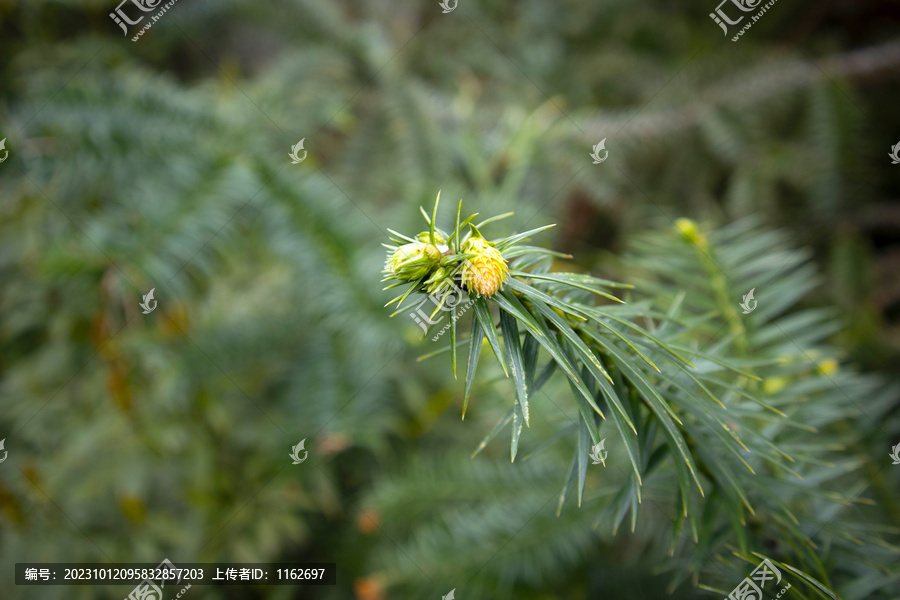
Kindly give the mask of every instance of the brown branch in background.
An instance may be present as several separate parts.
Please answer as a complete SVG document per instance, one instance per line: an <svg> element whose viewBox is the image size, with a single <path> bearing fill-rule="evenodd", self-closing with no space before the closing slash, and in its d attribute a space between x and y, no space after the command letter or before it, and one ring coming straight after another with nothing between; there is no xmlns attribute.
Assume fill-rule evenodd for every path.
<svg viewBox="0 0 900 600"><path fill-rule="evenodd" d="M878 78L887 73L900 71L900 39L895 39L877 46L822 58L817 61L796 59L779 62L779 66L765 66L749 69L699 94L691 104L687 106L633 116L633 109L619 111L619 115L590 119L585 127L585 137L592 139L603 137L627 127L616 136L616 140L655 138L697 125L705 115L719 106L742 107L760 104L770 99L790 93L826 79L847 79L864 80Z"/></svg>

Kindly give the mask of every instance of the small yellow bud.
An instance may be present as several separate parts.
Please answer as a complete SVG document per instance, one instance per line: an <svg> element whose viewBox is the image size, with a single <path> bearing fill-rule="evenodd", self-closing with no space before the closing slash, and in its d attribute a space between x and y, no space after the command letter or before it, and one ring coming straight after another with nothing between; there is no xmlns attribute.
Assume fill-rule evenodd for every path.
<svg viewBox="0 0 900 600"><path fill-rule="evenodd" d="M441 252L436 246L419 242L403 244L389 255L385 265L386 270L399 279L406 280L414 280L424 276L441 260Z"/></svg>
<svg viewBox="0 0 900 600"><path fill-rule="evenodd" d="M700 231L696 223L692 220L685 218L680 218L675 221L675 227L685 239L694 243L699 246L706 246L706 238Z"/></svg>
<svg viewBox="0 0 900 600"><path fill-rule="evenodd" d="M490 297L500 290L509 273L507 265L500 252L482 238L469 238L462 249L464 253L477 255L464 263L462 273L463 284L470 290L482 296Z"/></svg>
<svg viewBox="0 0 900 600"><path fill-rule="evenodd" d="M838 372L839 368L839 364L837 360L830 358L822 360L819 364L817 368L818 372L824 375L829 376L834 374Z"/></svg>
<svg viewBox="0 0 900 600"><path fill-rule="evenodd" d="M767 394L772 394L776 393L782 389L788 384L788 379L781 377L773 377L765 379L763 386L763 391Z"/></svg>

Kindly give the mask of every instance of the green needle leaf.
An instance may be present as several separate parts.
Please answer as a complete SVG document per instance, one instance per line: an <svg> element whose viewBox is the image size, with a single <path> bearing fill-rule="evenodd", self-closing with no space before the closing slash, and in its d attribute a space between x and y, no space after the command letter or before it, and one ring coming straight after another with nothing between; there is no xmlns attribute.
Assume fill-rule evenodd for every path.
<svg viewBox="0 0 900 600"><path fill-rule="evenodd" d="M557 518L561 513L561 511L569 491L576 478L578 462L578 451L576 450L568 476L559 497L557 511Z"/></svg>
<svg viewBox="0 0 900 600"><path fill-rule="evenodd" d="M540 346L538 341L531 335L526 335L522 347L523 362L526 378L526 384L530 394L532 397L535 391L534 383L537 367L538 356Z"/></svg>
<svg viewBox="0 0 900 600"><path fill-rule="evenodd" d="M514 408L513 417L513 425L511 445L511 462L513 462L517 453L518 445L523 423L526 420L522 410L521 404L517 403Z"/></svg>
<svg viewBox="0 0 900 600"><path fill-rule="evenodd" d="M585 398L593 404L594 400L592 395L565 356L561 348L551 337L542 320L540 322L524 308L519 300L509 290L504 290L492 297L498 305L518 319L550 354Z"/></svg>
<svg viewBox="0 0 900 600"><path fill-rule="evenodd" d="M573 258L571 255L535 246L515 246L517 247L510 248L502 252L503 258L510 259L531 254L549 256L565 259L569 259Z"/></svg>
<svg viewBox="0 0 900 600"><path fill-rule="evenodd" d="M645 375L636 367L620 349L613 344L588 331L588 334L608 351L617 367L622 370L651 408L662 424L670 441L681 456L700 492L705 495L697 474L697 469L683 437L673 422L671 416L680 424L681 422Z"/></svg>
<svg viewBox="0 0 900 600"><path fill-rule="evenodd" d="M599 430L595 421L595 412L591 405L589 405L572 382L568 381L569 385L578 405L579 410L582 416L582 420L587 426L592 439L596 443L600 442L599 434Z"/></svg>
<svg viewBox="0 0 900 600"><path fill-rule="evenodd" d="M578 463L578 506L581 507L588 463L587 459L590 452L591 442L591 437L588 431L584 418L580 420L577 457Z"/></svg>
<svg viewBox="0 0 900 600"><path fill-rule="evenodd" d="M399 233L393 230L388 228L387 231L405 241L413 243L417 241L414 239Z"/></svg>
<svg viewBox="0 0 900 600"><path fill-rule="evenodd" d="M490 345L506 376L509 377L507 369L496 330L491 313L486 301L483 297L475 298L474 304L475 306L475 317L479 320L482 329L489 342Z"/></svg>
<svg viewBox="0 0 900 600"><path fill-rule="evenodd" d="M515 318L505 311L500 312L500 324L504 339L504 347L506 354L507 363L511 372L516 385L516 397L520 408L520 412L526 426L530 428L528 400L528 391L521 347L519 341L518 329Z"/></svg>
<svg viewBox="0 0 900 600"><path fill-rule="evenodd" d="M540 300L534 297L530 298L534 306L545 318L552 323L560 333L564 336L578 349L585 364L595 373L599 374L600 379L604 378L611 383L612 381L608 374L592 350L588 348L584 342L566 321Z"/></svg>
<svg viewBox="0 0 900 600"><path fill-rule="evenodd" d="M774 564L785 569L803 580L808 585L812 587L820 597L832 600L841 600L841 598L835 594L820 582L796 568L787 564L769 559ZM753 553L760 558L767 558L759 554Z"/></svg>
<svg viewBox="0 0 900 600"><path fill-rule="evenodd" d="M595 287L562 276L571 274L538 274L520 271L511 271L510 275L514 276L552 282L591 292L595 294L618 303L624 304L625 302L617 297Z"/></svg>
<svg viewBox="0 0 900 600"><path fill-rule="evenodd" d="M457 330L456 305L452 305L450 313L450 334L451 356L452 370L455 380L457 377L457 348L456 344L457 334Z"/></svg>
<svg viewBox="0 0 900 600"><path fill-rule="evenodd" d="M539 233L555 226L555 224L551 224L521 233L493 242L493 245L501 252L505 249L535 234Z"/></svg>
<svg viewBox="0 0 900 600"><path fill-rule="evenodd" d="M438 208L440 196L440 189L435 201L431 218L429 222L430 229L429 232L430 242L432 245L436 245L435 232L435 227L436 215Z"/></svg>
<svg viewBox="0 0 900 600"><path fill-rule="evenodd" d="M471 456L473 458L483 450L487 445L512 419L516 406L514 406L506 414L481 442Z"/></svg>
<svg viewBox="0 0 900 600"><path fill-rule="evenodd" d="M597 382L603 392L604 396L613 407L618 415L630 429L632 434L636 434L636 430L629 416L625 410L611 384L612 382L607 372L600 364L595 354L577 335L562 318L539 300L533 298L532 301L536 309L547 319L568 339L583 363ZM601 414L597 401L591 400L590 405ZM575 362L570 354L570 361Z"/></svg>
<svg viewBox="0 0 900 600"><path fill-rule="evenodd" d="M509 217L515 214L514 212L509 212L491 217L477 224L477 227L480 228L489 223L504 219Z"/></svg>
<svg viewBox="0 0 900 600"><path fill-rule="evenodd" d="M455 244L456 253L461 253L460 234L459 232L460 228L460 219L462 203L462 200L460 200L458 206L456 218L456 223L454 232L453 236Z"/></svg>
<svg viewBox="0 0 900 600"><path fill-rule="evenodd" d="M640 462L640 450L638 446L639 437L632 425L632 421L619 413L618 405L627 403L627 390L621 377L621 373L617 371L614 375L615 387L612 393L616 395L616 403L607 395L607 400L618 409L611 411L611 418L624 443L626 452L633 469L636 498L637 503L641 501L640 490L642 480Z"/></svg>
<svg viewBox="0 0 900 600"><path fill-rule="evenodd" d="M484 338L482 327L478 318L473 318L468 359L464 400L464 404L462 412L462 417L464 420L472 384L483 344Z"/></svg>

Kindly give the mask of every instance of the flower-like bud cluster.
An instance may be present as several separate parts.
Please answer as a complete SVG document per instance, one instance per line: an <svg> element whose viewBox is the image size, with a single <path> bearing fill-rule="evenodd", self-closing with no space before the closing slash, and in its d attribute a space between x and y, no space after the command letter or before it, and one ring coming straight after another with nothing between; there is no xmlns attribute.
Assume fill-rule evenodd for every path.
<svg viewBox="0 0 900 600"><path fill-rule="evenodd" d="M508 267L500 252L481 237L472 237L467 240L462 249L465 254L474 254L475 256L464 263L462 271L462 281L466 288L482 296L490 297L499 291L509 274Z"/></svg>
<svg viewBox="0 0 900 600"><path fill-rule="evenodd" d="M439 264L442 254L441 250L437 246L422 242L412 242L398 247L388 256L385 266L386 271L395 278L404 281L414 281L426 276Z"/></svg>
<svg viewBox="0 0 900 600"><path fill-rule="evenodd" d="M488 297L499 291L509 274L507 265L500 252L482 237L478 236L467 239L463 244L459 255L453 255L447 245L447 235L436 229L434 236L435 244L430 243L431 237L428 231L417 235L414 241L390 249L385 265L386 278L412 282L423 280L420 290L428 294L444 295L452 287L451 282L459 275L459 281L467 291Z"/></svg>

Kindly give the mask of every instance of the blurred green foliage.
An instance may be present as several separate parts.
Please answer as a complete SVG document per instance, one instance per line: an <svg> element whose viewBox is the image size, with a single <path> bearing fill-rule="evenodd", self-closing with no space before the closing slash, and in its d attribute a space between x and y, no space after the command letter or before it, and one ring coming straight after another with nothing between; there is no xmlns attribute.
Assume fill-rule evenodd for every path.
<svg viewBox="0 0 900 600"><path fill-rule="evenodd" d="M339 585L326 588L194 588L189 598L437 598L455 587L459 598L662 597L671 581L677 597L695 597L700 584L726 593L754 567L732 556L740 548L792 557L845 598L896 598L899 468L890 469L889 446L900 442L896 391L889 384L900 363L897 176L885 154L900 138L897 9L875 2L779 3L735 45L707 18L715 2L465 2L446 15L435 2L255 2L180 0L135 43L107 17L116 6L105 0L0 0L0 131L10 155L0 168L0 432L10 456L0 467L0 578L4 598L124 598L128 587L15 587L11 581L15 561L335 561ZM410 230L439 188L448 200L440 219L449 223L455 198L486 216L514 210L515 217L494 227L503 235L557 221L556 234L535 241L576 255L573 267L638 285L634 298L665 311L677 301L692 322L685 346L757 361L768 398L816 434L775 419L760 426L760 436L792 445L804 478L793 485L741 475L750 503L773 508L735 525L713 497L704 504L696 544L688 527L670 543L678 518L671 461L649 480L633 532L607 511L626 481L612 468L589 472L584 502L555 509L576 442L566 429L578 411L562 378L551 379L513 465L505 443L491 443L475 460L468 457L513 402L513 385L484 361L465 422L460 422L463 388L443 359L415 361L436 348L404 314L390 321L379 283L386 229ZM681 216L694 217L718 254L713 271L672 230ZM760 308L746 319L728 313L755 286ZM593 166L587 153L604 137L611 158ZM310 459L295 467L287 453L304 438ZM137 302L154 287L159 308L144 316ZM293 166L286 153L303 137L308 158ZM622 459L609 441L611 465Z"/></svg>

